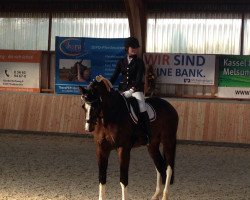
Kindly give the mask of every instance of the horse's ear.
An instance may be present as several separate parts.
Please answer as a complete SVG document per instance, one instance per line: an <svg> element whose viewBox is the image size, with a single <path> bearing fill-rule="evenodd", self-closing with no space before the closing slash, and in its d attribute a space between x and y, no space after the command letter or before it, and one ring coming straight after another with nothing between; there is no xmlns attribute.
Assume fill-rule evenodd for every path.
<svg viewBox="0 0 250 200"><path fill-rule="evenodd" d="M95 80L98 82L102 81L101 80L101 78L98 74L98 76L96 76Z"/></svg>
<svg viewBox="0 0 250 200"><path fill-rule="evenodd" d="M98 75L97 77L96 75L96 80L97 82L101 82L104 78L102 75Z"/></svg>

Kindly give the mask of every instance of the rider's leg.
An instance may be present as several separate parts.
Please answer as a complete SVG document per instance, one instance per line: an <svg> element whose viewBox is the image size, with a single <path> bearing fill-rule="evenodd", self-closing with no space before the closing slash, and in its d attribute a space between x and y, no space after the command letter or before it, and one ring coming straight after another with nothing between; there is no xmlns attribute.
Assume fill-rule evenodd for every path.
<svg viewBox="0 0 250 200"><path fill-rule="evenodd" d="M144 92L135 92L131 95L137 99L139 105L140 113L139 119L141 122L143 130L146 135L147 143L149 143L150 137L151 135L150 122L148 114L146 110L145 97L143 93Z"/></svg>
<svg viewBox="0 0 250 200"><path fill-rule="evenodd" d="M146 134L148 142L149 143L151 135L150 121L149 118L147 111L140 113L141 116L140 117L142 121L142 125L143 129Z"/></svg>

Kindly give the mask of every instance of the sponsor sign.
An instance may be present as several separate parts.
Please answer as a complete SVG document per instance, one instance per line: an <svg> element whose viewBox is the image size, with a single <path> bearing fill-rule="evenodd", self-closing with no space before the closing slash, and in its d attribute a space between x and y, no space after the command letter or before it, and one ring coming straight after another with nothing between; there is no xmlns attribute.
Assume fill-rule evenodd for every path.
<svg viewBox="0 0 250 200"><path fill-rule="evenodd" d="M218 97L233 98L250 98L250 56L224 55L226 56L220 56L219 59L219 71L218 92Z"/></svg>
<svg viewBox="0 0 250 200"><path fill-rule="evenodd" d="M208 85L214 85L215 69L215 55L201 55L181 54L177 54L155 53L144 53L143 57L146 67L153 66L156 77L156 83L182 84Z"/></svg>
<svg viewBox="0 0 250 200"><path fill-rule="evenodd" d="M124 46L124 39L119 38L115 39L84 38L74 37L56 37L56 85L55 87L56 93L75 94L79 94L78 86L81 85L86 86L98 75L102 75L106 78L110 78L115 68L117 61L125 55Z"/></svg>
<svg viewBox="0 0 250 200"><path fill-rule="evenodd" d="M9 91L32 92L40 92L40 67L41 51L37 51L7 50L0 50L0 91Z"/></svg>

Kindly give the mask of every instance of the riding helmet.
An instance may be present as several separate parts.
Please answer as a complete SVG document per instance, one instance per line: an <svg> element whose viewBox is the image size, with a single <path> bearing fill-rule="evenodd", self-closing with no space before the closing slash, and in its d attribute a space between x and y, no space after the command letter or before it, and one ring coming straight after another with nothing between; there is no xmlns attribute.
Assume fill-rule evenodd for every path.
<svg viewBox="0 0 250 200"><path fill-rule="evenodd" d="M129 47L136 48L140 47L139 42L135 37L129 37L125 39L124 47L127 49Z"/></svg>

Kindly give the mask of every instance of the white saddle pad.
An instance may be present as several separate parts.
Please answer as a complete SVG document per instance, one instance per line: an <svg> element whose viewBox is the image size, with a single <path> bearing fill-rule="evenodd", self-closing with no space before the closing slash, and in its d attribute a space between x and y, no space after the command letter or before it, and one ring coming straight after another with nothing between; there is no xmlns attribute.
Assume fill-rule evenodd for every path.
<svg viewBox="0 0 250 200"><path fill-rule="evenodd" d="M154 109L150 104L146 103L146 109L148 113L150 121L152 122L153 121L156 119L156 113ZM130 104L130 106L131 114L130 112L131 117L135 123L138 123L138 117L135 113L133 108Z"/></svg>

